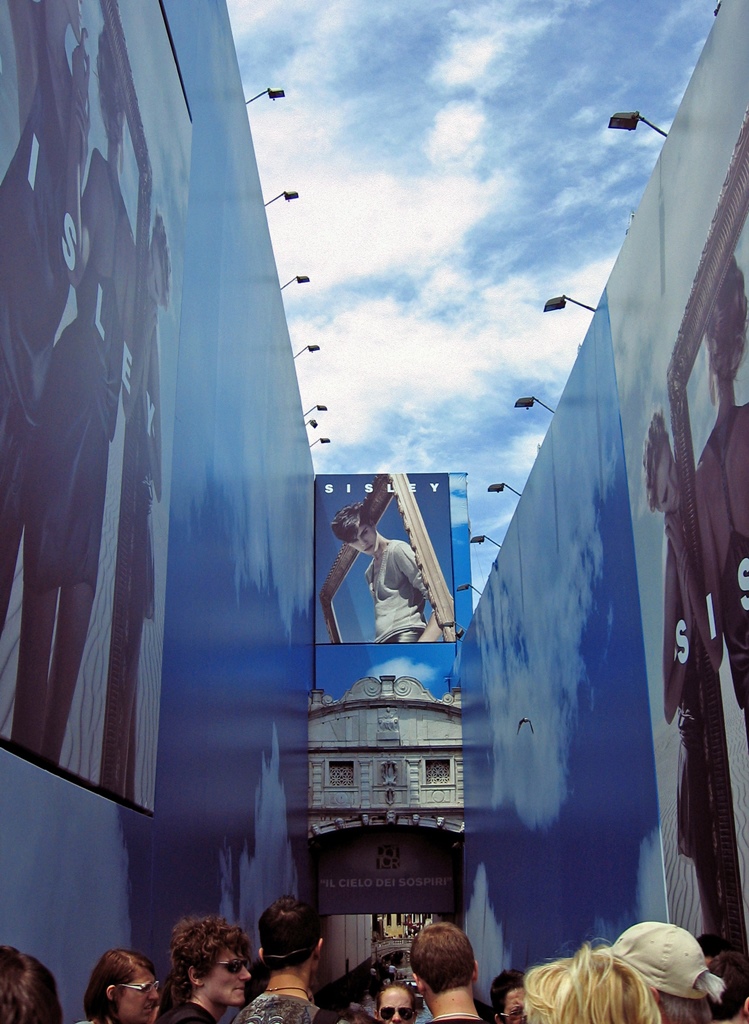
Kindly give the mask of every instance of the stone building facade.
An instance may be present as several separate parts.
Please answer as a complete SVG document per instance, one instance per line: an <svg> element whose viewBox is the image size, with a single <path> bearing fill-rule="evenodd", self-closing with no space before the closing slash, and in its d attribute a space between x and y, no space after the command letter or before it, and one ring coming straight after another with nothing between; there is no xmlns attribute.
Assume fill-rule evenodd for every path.
<svg viewBox="0 0 749 1024"><path fill-rule="evenodd" d="M315 837L334 830L372 826L408 826L431 827L453 832L463 832L463 774L460 689L455 689L437 699L417 679L407 676L362 677L338 701L318 688L311 692L309 710L309 834Z"/></svg>

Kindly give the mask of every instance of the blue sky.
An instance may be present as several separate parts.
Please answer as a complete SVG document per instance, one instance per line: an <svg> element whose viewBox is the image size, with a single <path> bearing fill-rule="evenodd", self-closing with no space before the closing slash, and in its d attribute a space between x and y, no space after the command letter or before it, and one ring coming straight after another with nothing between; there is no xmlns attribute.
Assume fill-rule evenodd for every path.
<svg viewBox="0 0 749 1024"><path fill-rule="evenodd" d="M521 492L550 419L545 409L514 410L517 396L533 394L555 407L592 316L576 306L543 315L543 301L562 292L596 306L664 140L643 124L633 133L607 130L610 113L635 109L667 131L714 18L712 0L685 0L667 5L607 0L482 0L311 4L306 0L227 0L246 97L269 86L286 90L285 100L258 99L247 108L265 198L296 189L299 201L274 203L266 210L281 284L303 273L312 281L283 290L293 351L318 343L321 351L296 359L303 411L318 402L328 406L308 434L331 437L330 445L315 445L312 452L316 473L467 472L471 529L501 542L518 500L511 493L487 494L488 484L504 480ZM497 548L472 545L474 582L482 588Z"/></svg>

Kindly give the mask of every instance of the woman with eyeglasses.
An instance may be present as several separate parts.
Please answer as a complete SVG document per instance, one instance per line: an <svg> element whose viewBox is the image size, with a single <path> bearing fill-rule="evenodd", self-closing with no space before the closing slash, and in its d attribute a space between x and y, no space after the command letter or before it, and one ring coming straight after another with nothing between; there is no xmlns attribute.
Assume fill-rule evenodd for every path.
<svg viewBox="0 0 749 1024"><path fill-rule="evenodd" d="M153 1024L158 1010L159 1000L159 983L155 978L154 966L150 960L141 953L126 949L116 948L107 951L100 957L93 970L84 997L84 1008L88 1021L92 1024Z"/></svg>
<svg viewBox="0 0 749 1024"><path fill-rule="evenodd" d="M384 986L377 994L375 1006L375 1020L390 1024L406 1024L414 1019L416 1015L416 1000L414 992L406 985L395 983Z"/></svg>
<svg viewBox="0 0 749 1024"><path fill-rule="evenodd" d="M222 917L211 916L204 918L184 918L173 929L170 951L172 968L169 979L169 989L172 1008L158 1018L159 1024L216 1024L229 1007L241 1007L245 1005L245 985L251 976L249 971L250 945L248 937L239 926L231 925Z"/></svg>
<svg viewBox="0 0 749 1024"><path fill-rule="evenodd" d="M495 1015L495 1024L525 1024L524 1003L524 972L512 969L503 971L495 977L491 985L490 996Z"/></svg>

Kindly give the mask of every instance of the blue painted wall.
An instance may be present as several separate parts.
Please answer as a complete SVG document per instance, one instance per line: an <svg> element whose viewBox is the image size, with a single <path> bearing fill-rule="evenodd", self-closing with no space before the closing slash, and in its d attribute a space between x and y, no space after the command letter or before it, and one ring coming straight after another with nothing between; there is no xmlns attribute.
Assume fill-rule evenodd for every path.
<svg viewBox="0 0 749 1024"><path fill-rule="evenodd" d="M665 908L654 769L633 545L607 308L598 310L528 481L462 647L459 676L463 687L466 806L466 927L480 954L480 990L486 999L491 978L504 967L524 968L537 960L575 948L584 938L613 938L637 917L662 914Z"/></svg>
<svg viewBox="0 0 749 1024"><path fill-rule="evenodd" d="M83 992L93 961L107 946L132 944L152 954L164 976L171 926L183 912L223 912L253 930L260 911L283 891L309 895L306 836L307 693L312 684L313 476L292 356L228 17L223 0L169 0L164 4L192 118L193 131L176 398L159 735L154 817L131 811L0 749L0 938L39 956L59 978L67 1020L81 1017Z"/></svg>

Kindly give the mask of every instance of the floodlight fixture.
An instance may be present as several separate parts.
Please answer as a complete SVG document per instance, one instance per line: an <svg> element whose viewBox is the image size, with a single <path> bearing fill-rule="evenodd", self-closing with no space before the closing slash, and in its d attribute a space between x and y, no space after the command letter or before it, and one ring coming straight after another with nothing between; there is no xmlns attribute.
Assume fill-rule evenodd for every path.
<svg viewBox="0 0 749 1024"><path fill-rule="evenodd" d="M331 443L331 439L326 437L322 437L315 440L309 447L311 448L318 443L323 444L327 444Z"/></svg>
<svg viewBox="0 0 749 1024"><path fill-rule="evenodd" d="M588 305L566 295L562 295L548 299L544 305L543 312L559 310L565 308L567 301L572 303L595 313L596 311L595 307Z"/></svg>
<svg viewBox="0 0 749 1024"><path fill-rule="evenodd" d="M639 122L644 123L665 138L668 134L666 132L641 115L639 111L629 111L627 112L618 112L611 116L608 125L609 129L618 129L632 131L636 129Z"/></svg>
<svg viewBox="0 0 749 1024"><path fill-rule="evenodd" d="M255 96L246 101L246 105L248 105L252 102L265 95L266 95L272 100L274 100L285 97L285 91L282 89L274 89L269 87L269 88L263 90Z"/></svg>
<svg viewBox="0 0 749 1024"><path fill-rule="evenodd" d="M515 403L515 408L527 409L528 410L535 404L539 404L553 414L555 413L555 409L552 408L535 396L519 397Z"/></svg>
<svg viewBox="0 0 749 1024"><path fill-rule="evenodd" d="M519 492L510 485L504 482L491 484L488 488L488 492L493 493L497 493L502 492L506 489L511 491L519 497L521 496L521 492Z"/></svg>
<svg viewBox="0 0 749 1024"><path fill-rule="evenodd" d="M313 418L312 418L308 421L307 421L305 425L308 425L315 429L319 426L318 421Z"/></svg>
<svg viewBox="0 0 749 1024"><path fill-rule="evenodd" d="M283 290L291 284L295 282L298 284L310 283L310 278L305 275L297 275L281 286L281 290Z"/></svg>
<svg viewBox="0 0 749 1024"><path fill-rule="evenodd" d="M482 544L486 541L490 542L499 548L503 546L497 542L487 535L476 535L470 538L470 544Z"/></svg>
<svg viewBox="0 0 749 1024"><path fill-rule="evenodd" d="M320 412L324 411L328 411L327 406L321 404L316 404L309 408L303 415L305 417L315 410Z"/></svg>
<svg viewBox="0 0 749 1024"><path fill-rule="evenodd" d="M467 583L460 585L456 588L457 592L468 591L466 590L472 589L481 596L481 591L472 584L470 583Z"/></svg>
<svg viewBox="0 0 749 1024"><path fill-rule="evenodd" d="M295 359L305 351L314 352L320 351L320 346L315 344L311 344L305 346L296 353L293 358Z"/></svg>
<svg viewBox="0 0 749 1024"><path fill-rule="evenodd" d="M288 202L299 198L298 192L294 191L284 191L272 199L265 203L264 202L264 206L267 207L277 200L281 198Z"/></svg>

